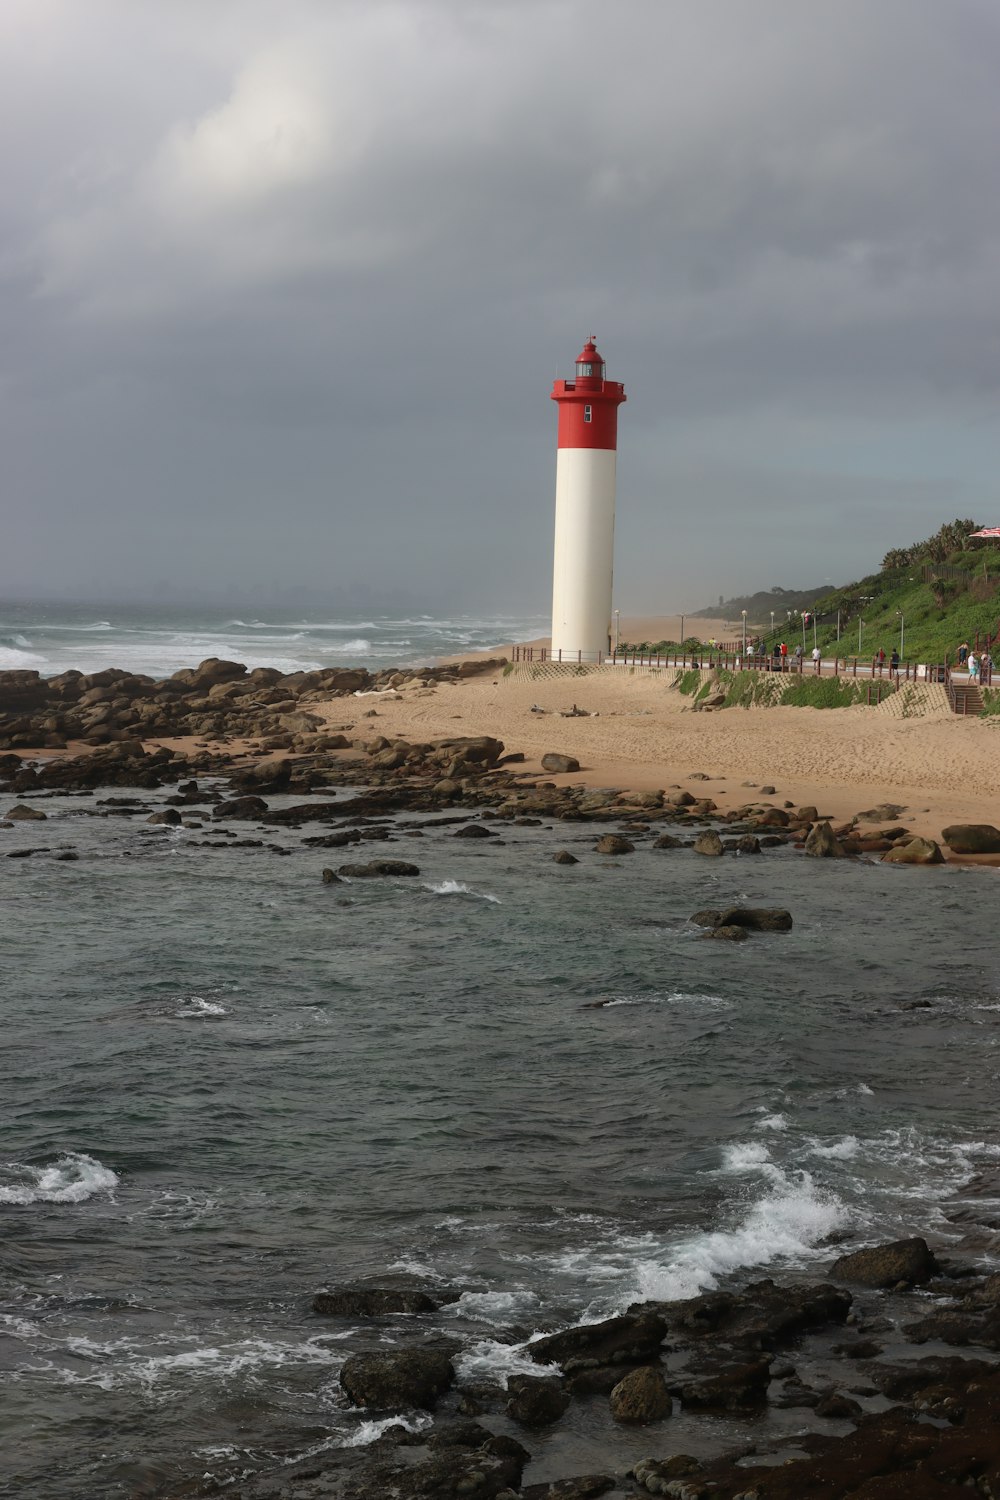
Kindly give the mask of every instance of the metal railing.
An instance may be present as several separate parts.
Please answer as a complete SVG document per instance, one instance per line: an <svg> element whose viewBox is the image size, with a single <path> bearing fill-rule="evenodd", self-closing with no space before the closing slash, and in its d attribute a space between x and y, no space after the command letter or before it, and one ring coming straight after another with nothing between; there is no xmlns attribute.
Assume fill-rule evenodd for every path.
<svg viewBox="0 0 1000 1500"><path fill-rule="evenodd" d="M512 650L513 662L577 665L590 664L629 667L775 672L800 676L870 678L875 681L889 680L894 683L925 682L949 686L952 678L952 663L921 663L880 661L878 657L842 656L814 660L810 657L764 655L748 651L746 655L730 642L723 647L707 648L702 651L670 651L552 652L550 648L515 645ZM988 668L983 685L992 679Z"/></svg>

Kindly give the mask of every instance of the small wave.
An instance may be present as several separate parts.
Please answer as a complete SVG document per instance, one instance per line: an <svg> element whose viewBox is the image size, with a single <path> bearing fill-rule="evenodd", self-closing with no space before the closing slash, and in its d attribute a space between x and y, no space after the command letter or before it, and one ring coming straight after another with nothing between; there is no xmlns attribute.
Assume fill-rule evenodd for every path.
<svg viewBox="0 0 1000 1500"><path fill-rule="evenodd" d="M751 1204L742 1219L729 1229L695 1236L672 1249L668 1260L652 1259L637 1264L636 1277L640 1300L676 1300L716 1288L721 1277L782 1258L800 1258L815 1254L815 1247L846 1220L847 1209L836 1196L818 1189L809 1173L801 1172L791 1177L768 1163L758 1163L758 1167L768 1167L773 1189Z"/></svg>
<svg viewBox="0 0 1000 1500"><path fill-rule="evenodd" d="M184 1019L195 1017L219 1017L231 1014L228 1008L216 1002L211 1001L200 995L191 995L183 999L180 1009L174 1013L175 1017Z"/></svg>
<svg viewBox="0 0 1000 1500"><path fill-rule="evenodd" d="M524 1346L515 1346L487 1338L471 1344L453 1360L460 1385L483 1381L491 1383L505 1383L505 1377L514 1374L528 1374L537 1376L554 1367L536 1363L524 1351Z"/></svg>
<svg viewBox="0 0 1000 1500"><path fill-rule="evenodd" d="M464 1292L455 1303L449 1304L448 1311L454 1315L466 1316L494 1324L505 1325L524 1315L526 1309L536 1306L539 1300L535 1293L525 1290L517 1291Z"/></svg>
<svg viewBox="0 0 1000 1500"><path fill-rule="evenodd" d="M0 647L0 668L6 669L35 668L39 667L39 657L27 651L13 647Z"/></svg>
<svg viewBox="0 0 1000 1500"><path fill-rule="evenodd" d="M363 655L371 651L371 641L364 638L356 638L344 642L338 645L336 649L338 653L345 653L349 652L354 654Z"/></svg>
<svg viewBox="0 0 1000 1500"><path fill-rule="evenodd" d="M719 996L697 994L686 992L661 992L655 991L648 994L636 994L612 995L601 1002L602 1008L655 1004L670 1004L689 1003L714 1009L732 1009L736 1003Z"/></svg>
<svg viewBox="0 0 1000 1500"><path fill-rule="evenodd" d="M376 1441L390 1427L401 1426L411 1433L417 1433L423 1431L433 1423L433 1418L429 1415L412 1418L392 1416L381 1419L369 1419L362 1421L353 1434L342 1441L341 1447L355 1447L366 1446Z"/></svg>
<svg viewBox="0 0 1000 1500"><path fill-rule="evenodd" d="M761 1130L784 1131L788 1129L788 1122L786 1117L780 1113L766 1114L756 1123L756 1128Z"/></svg>
<svg viewBox="0 0 1000 1500"><path fill-rule="evenodd" d="M850 1160L857 1156L860 1149L860 1143L857 1137L853 1135L849 1135L828 1145L815 1141L809 1146L810 1155L833 1160Z"/></svg>
<svg viewBox="0 0 1000 1500"><path fill-rule="evenodd" d="M0 1203L27 1205L41 1202L54 1203L79 1203L99 1194L112 1194L120 1180L117 1174L105 1167L96 1159L84 1153L67 1153L53 1167L37 1168L14 1163L8 1164L6 1170L17 1173L23 1180L19 1183L0 1187Z"/></svg>
<svg viewBox="0 0 1000 1500"><path fill-rule="evenodd" d="M494 904L502 904L500 898L488 893L479 892L473 889L463 882L451 879L447 879L437 883L424 884L424 889L433 894L447 896L461 896Z"/></svg>

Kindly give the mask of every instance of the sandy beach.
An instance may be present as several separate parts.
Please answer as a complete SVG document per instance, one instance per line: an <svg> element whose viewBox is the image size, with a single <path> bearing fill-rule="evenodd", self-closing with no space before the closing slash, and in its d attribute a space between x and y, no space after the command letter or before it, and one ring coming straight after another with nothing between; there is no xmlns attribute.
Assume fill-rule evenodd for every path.
<svg viewBox="0 0 1000 1500"><path fill-rule="evenodd" d="M353 717L355 729L418 742L453 735L488 734L502 739L508 751L525 754L525 772L542 774L541 757L552 750L576 757L581 771L550 780L624 789L654 789L688 785L693 772L711 777L711 786L701 788L725 810L754 799L756 787L775 786L774 801L814 806L838 821L886 801L906 807L899 820L921 834L940 840L942 828L954 822L1000 822L1000 727L989 720L956 718L931 688L925 717L900 717L890 705L846 709L772 708L693 713L690 700L668 685L672 674L652 676L611 668L581 676L534 675L524 667L458 682L413 688L352 700L353 715L342 698L317 707L330 724L343 725ZM575 706L588 716L565 717ZM374 708L377 718L360 717Z"/></svg>

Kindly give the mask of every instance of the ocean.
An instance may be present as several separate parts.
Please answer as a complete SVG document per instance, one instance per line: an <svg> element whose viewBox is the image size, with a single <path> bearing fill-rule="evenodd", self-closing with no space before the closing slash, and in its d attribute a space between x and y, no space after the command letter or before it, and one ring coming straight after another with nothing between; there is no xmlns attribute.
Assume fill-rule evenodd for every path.
<svg viewBox="0 0 1000 1500"><path fill-rule="evenodd" d="M48 818L0 829L3 858L0 1372L4 1436L1 1493L41 1500L169 1496L193 1479L232 1484L305 1456L363 1445L388 1423L346 1406L336 1377L349 1353L437 1333L455 1340L462 1385L531 1369L524 1346L536 1332L608 1315L639 1299L679 1297L764 1276L818 1278L844 1246L915 1233L995 1267L1000 1151L995 1106L1000 1028L1000 954L982 910L995 872L806 860L788 848L719 861L648 846L615 861L591 853L600 825L502 825L502 838L472 842L422 815L401 814L378 851L418 863L419 877L323 884L320 869L338 857L303 845L310 831L269 826L260 845L219 847L218 822L174 829L145 822L167 793L141 792L139 809L120 806L121 791L25 798ZM650 1433L614 1430L599 1400L533 1440L527 1483L598 1469L656 1450ZM403 1276L451 1298L439 1312L367 1325L314 1315L314 1292L348 1280ZM701 941L689 914L735 903L789 908L795 928L736 945ZM672 1422L671 1445L696 1454L738 1437L755 1418ZM37 621L19 649L63 663L73 641L44 641ZM239 655L233 636L202 654ZM579 855L575 867L551 863L560 847ZM0 817L19 798L0 793Z"/></svg>
<svg viewBox="0 0 1000 1500"><path fill-rule="evenodd" d="M285 672L342 666L363 666L372 671L391 666L425 663L444 657L482 651L547 634L551 620L537 615L471 617L420 615L402 617L273 609L263 619L248 611L189 609L173 607L0 603L0 669L32 669L48 677L72 668L87 673L114 667L161 678L210 657L241 661L249 667L269 667Z"/></svg>

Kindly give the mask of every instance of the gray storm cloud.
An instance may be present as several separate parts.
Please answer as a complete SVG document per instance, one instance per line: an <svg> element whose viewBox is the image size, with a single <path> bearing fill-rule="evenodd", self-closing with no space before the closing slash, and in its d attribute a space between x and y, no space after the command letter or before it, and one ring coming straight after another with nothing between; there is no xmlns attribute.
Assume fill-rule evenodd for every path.
<svg viewBox="0 0 1000 1500"><path fill-rule="evenodd" d="M996 149L1000 14L987 0L840 0L625 0L616 6L571 0L161 4L11 0L0 17L4 193L0 277L6 537L0 587L12 594L295 598L298 591L457 607L545 606L549 585L556 420L546 392L591 331L630 395L621 420L617 594L625 608L692 607L730 589L848 578L956 512L997 520L1000 188Z"/></svg>

